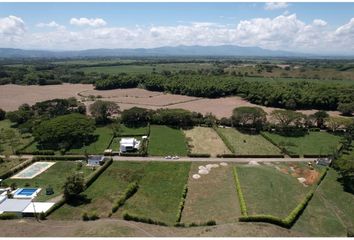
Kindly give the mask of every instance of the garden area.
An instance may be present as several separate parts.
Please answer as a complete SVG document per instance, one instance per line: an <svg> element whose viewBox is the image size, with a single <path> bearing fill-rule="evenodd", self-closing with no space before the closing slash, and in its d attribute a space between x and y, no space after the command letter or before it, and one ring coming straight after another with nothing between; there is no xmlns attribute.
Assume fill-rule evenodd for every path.
<svg viewBox="0 0 354 240"><path fill-rule="evenodd" d="M176 155L181 156L187 156L188 152L186 140L183 133L180 129L173 128L163 125L151 125L150 130L150 135L149 140L148 151L149 155L156 156Z"/></svg>
<svg viewBox="0 0 354 240"><path fill-rule="evenodd" d="M263 134L270 139L279 146L285 148L289 153L293 154L304 155L304 154L309 155L323 155L332 154L336 150L340 143L341 136L332 134L327 132L310 132L303 136L296 137L284 136L275 133L265 132Z"/></svg>
<svg viewBox="0 0 354 240"><path fill-rule="evenodd" d="M24 162L27 159L17 158L13 158L9 159L5 158L6 159L0 159L0 176L7 172L9 170Z"/></svg>
<svg viewBox="0 0 354 240"><path fill-rule="evenodd" d="M273 155L280 154L280 149L275 146L260 135L258 134L248 134L242 133L236 129L232 128L217 128L217 130L221 136L223 136L225 142L230 148L234 154L243 155Z"/></svg>

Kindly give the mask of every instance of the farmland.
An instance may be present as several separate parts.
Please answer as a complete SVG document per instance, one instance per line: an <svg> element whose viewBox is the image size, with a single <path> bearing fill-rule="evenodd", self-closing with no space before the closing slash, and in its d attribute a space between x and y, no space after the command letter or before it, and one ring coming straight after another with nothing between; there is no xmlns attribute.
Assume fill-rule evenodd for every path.
<svg viewBox="0 0 354 240"><path fill-rule="evenodd" d="M184 130L184 132L188 141L188 144L190 148L192 153L207 153L213 155L211 156L215 156L218 154L231 153L217 134L212 128L200 127L195 127L193 128L188 130Z"/></svg>
<svg viewBox="0 0 354 240"><path fill-rule="evenodd" d="M279 154L280 150L275 146L265 139L260 135L255 135L242 133L234 128L218 128L218 130L226 139L229 143L232 148L233 153L241 155L250 155L254 154L265 155L270 155Z"/></svg>
<svg viewBox="0 0 354 240"><path fill-rule="evenodd" d="M150 136L149 140L148 151L149 155L157 156L174 155L184 156L187 155L187 147L186 140L184 137L183 133L180 129L176 129L172 128L166 126L152 125L150 131Z"/></svg>
<svg viewBox="0 0 354 240"><path fill-rule="evenodd" d="M303 136L295 137L282 136L274 133L265 132L264 134L269 137L273 141L280 146L285 148L288 151L293 154L297 154L301 155L306 154L314 154L312 155L321 154L332 154L334 150L338 147L341 136L335 135L325 132L311 132Z"/></svg>

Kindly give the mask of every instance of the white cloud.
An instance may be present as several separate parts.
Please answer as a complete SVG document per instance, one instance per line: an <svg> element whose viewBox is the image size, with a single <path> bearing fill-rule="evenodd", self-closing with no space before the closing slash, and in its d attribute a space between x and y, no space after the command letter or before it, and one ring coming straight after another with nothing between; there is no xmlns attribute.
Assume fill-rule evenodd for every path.
<svg viewBox="0 0 354 240"><path fill-rule="evenodd" d="M267 10L275 10L287 8L289 6L288 3L284 2L267 2L266 4L265 2L265 7L263 7Z"/></svg>
<svg viewBox="0 0 354 240"><path fill-rule="evenodd" d="M10 15L10 16L4 18L0 18L0 35L5 35L9 36L22 35L25 31L25 25L24 21L20 18L15 16Z"/></svg>
<svg viewBox="0 0 354 240"><path fill-rule="evenodd" d="M38 23L36 26L40 28L47 28L45 27L52 28L57 28L59 30L64 30L65 28L66 27L59 24L54 21L52 21L48 23Z"/></svg>
<svg viewBox="0 0 354 240"><path fill-rule="evenodd" d="M317 26L321 26L322 27L327 25L327 22L323 20L319 19L314 19L313 21L313 25Z"/></svg>
<svg viewBox="0 0 354 240"><path fill-rule="evenodd" d="M100 18L90 18L92 19L84 18L71 18L70 20L70 24L78 26L85 26L98 27L102 27L106 25L107 24L106 21Z"/></svg>

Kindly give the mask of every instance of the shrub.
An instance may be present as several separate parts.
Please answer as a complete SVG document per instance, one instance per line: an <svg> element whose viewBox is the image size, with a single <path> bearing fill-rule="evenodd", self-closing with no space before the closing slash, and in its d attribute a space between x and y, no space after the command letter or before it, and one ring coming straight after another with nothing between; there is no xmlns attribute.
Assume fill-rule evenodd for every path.
<svg viewBox="0 0 354 240"><path fill-rule="evenodd" d="M128 212L124 212L123 214L123 218L124 220L133 221L142 222L152 224L164 226L169 226L166 223L156 220L135 215L129 214Z"/></svg>
<svg viewBox="0 0 354 240"><path fill-rule="evenodd" d="M206 222L206 226L211 226L216 225L216 221L214 220L210 220Z"/></svg>
<svg viewBox="0 0 354 240"><path fill-rule="evenodd" d="M112 213L116 212L121 206L123 206L126 201L127 200L132 196L138 191L139 186L137 182L134 182L129 184L122 195L116 202L112 208Z"/></svg>
<svg viewBox="0 0 354 240"><path fill-rule="evenodd" d="M40 212L38 217L39 217L40 220L46 220L46 216L44 212Z"/></svg>
<svg viewBox="0 0 354 240"><path fill-rule="evenodd" d="M206 153L190 153L186 156L194 158L193 157L199 158L197 157L200 157L208 158L212 155Z"/></svg>
<svg viewBox="0 0 354 240"><path fill-rule="evenodd" d="M184 209L185 199L187 195L188 189L188 185L186 184L183 189L182 194L181 200L179 206L177 216L176 222L178 222L176 223L180 222L183 210Z"/></svg>
<svg viewBox="0 0 354 240"><path fill-rule="evenodd" d="M87 212L84 212L82 215L82 220L85 221L89 221L89 218Z"/></svg>
<svg viewBox="0 0 354 240"><path fill-rule="evenodd" d="M183 223L178 222L173 225L176 227L185 227L185 224Z"/></svg>
<svg viewBox="0 0 354 240"><path fill-rule="evenodd" d="M90 213L84 212L82 215L82 220L85 221L93 221L99 219L99 216L94 212Z"/></svg>
<svg viewBox="0 0 354 240"><path fill-rule="evenodd" d="M54 151L50 150L43 150L31 151L20 150L16 151L16 154L19 155L54 155L55 153Z"/></svg>
<svg viewBox="0 0 354 240"><path fill-rule="evenodd" d="M241 185L239 181L238 174L236 168L236 167L233 168L233 172L235 183L236 189L238 196L240 204L241 212L241 213L243 216L247 216L247 209L245 200L242 192Z"/></svg>
<svg viewBox="0 0 354 240"><path fill-rule="evenodd" d="M16 219L20 217L16 214L14 213L3 213L1 214L0 215L0 220L7 220Z"/></svg>

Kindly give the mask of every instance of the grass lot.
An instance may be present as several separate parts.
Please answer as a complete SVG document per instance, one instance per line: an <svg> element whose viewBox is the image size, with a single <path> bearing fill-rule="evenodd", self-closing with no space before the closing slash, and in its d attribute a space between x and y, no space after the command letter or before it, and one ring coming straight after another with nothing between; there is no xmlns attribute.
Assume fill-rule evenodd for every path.
<svg viewBox="0 0 354 240"><path fill-rule="evenodd" d="M184 132L188 140L188 144L190 148L192 153L208 153L212 155L212 156L216 156L218 154L231 153L230 151L223 142L218 135L212 128L200 127L193 127L195 128L189 130L185 130Z"/></svg>
<svg viewBox="0 0 354 240"><path fill-rule="evenodd" d="M10 158L12 159L8 159L0 160L0 175L4 174L6 172L16 166L25 161L25 159L15 158L16 159Z"/></svg>
<svg viewBox="0 0 354 240"><path fill-rule="evenodd" d="M232 151L236 154L245 155L256 154L265 155L280 154L280 150L275 146L265 139L260 135L256 135L244 134L233 128L219 128L219 132L227 139L232 147Z"/></svg>
<svg viewBox="0 0 354 240"><path fill-rule="evenodd" d="M138 127L134 128L132 127L128 127L122 124L121 127L121 132L120 134L126 135L130 136L128 135L148 135L149 129L148 131L148 126L142 127Z"/></svg>
<svg viewBox="0 0 354 240"><path fill-rule="evenodd" d="M215 220L218 224L225 223L238 222L238 217L241 216L237 194L233 183L232 166L221 166L218 168L213 168L208 175L202 175L200 179L193 179L192 175L198 173L198 166L207 164L205 163L193 163L191 169L188 185L188 192L183 213L181 222L189 224L193 222L197 223L200 222L206 222L209 220Z"/></svg>
<svg viewBox="0 0 354 240"><path fill-rule="evenodd" d="M13 130L16 136L17 136L16 140L17 139L16 143L14 145L14 150L16 150L20 149L31 142L32 140L33 142L33 138L31 135L27 134L22 134L15 128L11 127L12 125L12 123L8 120L2 120L4 121L0 121L0 130L4 130L9 129ZM13 154L11 145L7 139L2 139L0 135L0 154Z"/></svg>
<svg viewBox="0 0 354 240"><path fill-rule="evenodd" d="M123 192L129 183L141 179L144 172L144 168L148 163L120 162L113 162L111 166L103 172L100 176L84 193L92 202L78 206L73 206L66 204L51 215L51 219L81 219L82 213L85 212L91 212L95 211L101 217L107 217L111 210L114 202L118 199L119 195Z"/></svg>
<svg viewBox="0 0 354 240"><path fill-rule="evenodd" d="M150 129L150 136L149 140L148 151L149 155L159 156L174 155L184 156L188 153L186 141L183 133L180 129L176 129L165 126L157 125L152 125Z"/></svg>
<svg viewBox="0 0 354 240"><path fill-rule="evenodd" d="M190 167L190 163L174 163L150 162L144 169L145 172L140 182L140 186L138 192L131 198L127 201L123 208L124 211L127 211L132 214L158 220L169 224L173 224L175 223L184 185L187 184Z"/></svg>
<svg viewBox="0 0 354 240"><path fill-rule="evenodd" d="M83 211L95 211L102 217L106 217L111 211L112 205L129 183L138 180L140 186L138 192L131 198L124 205L113 217L121 217L123 211L127 210L130 213L139 215L173 224L175 222L179 204L183 188L187 181L190 167L190 163L174 163L152 162L139 163L129 162L115 162L84 192L91 201L90 203L78 206L73 206L65 205L53 213L50 218L57 219L80 219Z"/></svg>
<svg viewBox="0 0 354 240"><path fill-rule="evenodd" d="M107 127L100 127L95 130L94 134L98 136L98 140L94 142L87 146L80 148L76 148L70 149L70 151L68 152L75 153L85 153L85 151L90 154L96 154L103 153L105 149L107 149L113 136L113 132L111 128Z"/></svg>
<svg viewBox="0 0 354 240"><path fill-rule="evenodd" d="M77 163L73 162L65 161L58 161L52 166L44 172L37 176L31 179L7 179L3 181L3 184L11 185L12 183L16 183L17 187L39 187L43 189L39 194L37 198L38 201L45 201L49 199L57 196L62 193L62 187L67 177L73 174L78 171L83 173L85 177L89 175L92 171L91 169L84 166L79 170L77 170ZM45 194L45 190L49 185L54 189L54 194L48 196Z"/></svg>
<svg viewBox="0 0 354 240"><path fill-rule="evenodd" d="M261 166L239 165L237 169L241 186L245 199L249 215L260 214L269 214L280 217L286 217L303 199L311 187L305 187L298 182L297 178L293 177L289 174L285 174L277 170L272 166Z"/></svg>
<svg viewBox="0 0 354 240"><path fill-rule="evenodd" d="M341 137L325 132L311 132L305 136L297 137L287 137L279 135L274 133L265 132L263 133L270 138L276 143L281 146L284 146L290 153L302 155L305 154L332 154L333 152L339 144Z"/></svg>
<svg viewBox="0 0 354 240"><path fill-rule="evenodd" d="M341 184L337 181L338 175L335 171L331 169L317 190L313 198L301 216L292 229L298 231L305 232L308 236L335 237L346 236L346 227L354 227L354 195L343 191Z"/></svg>

